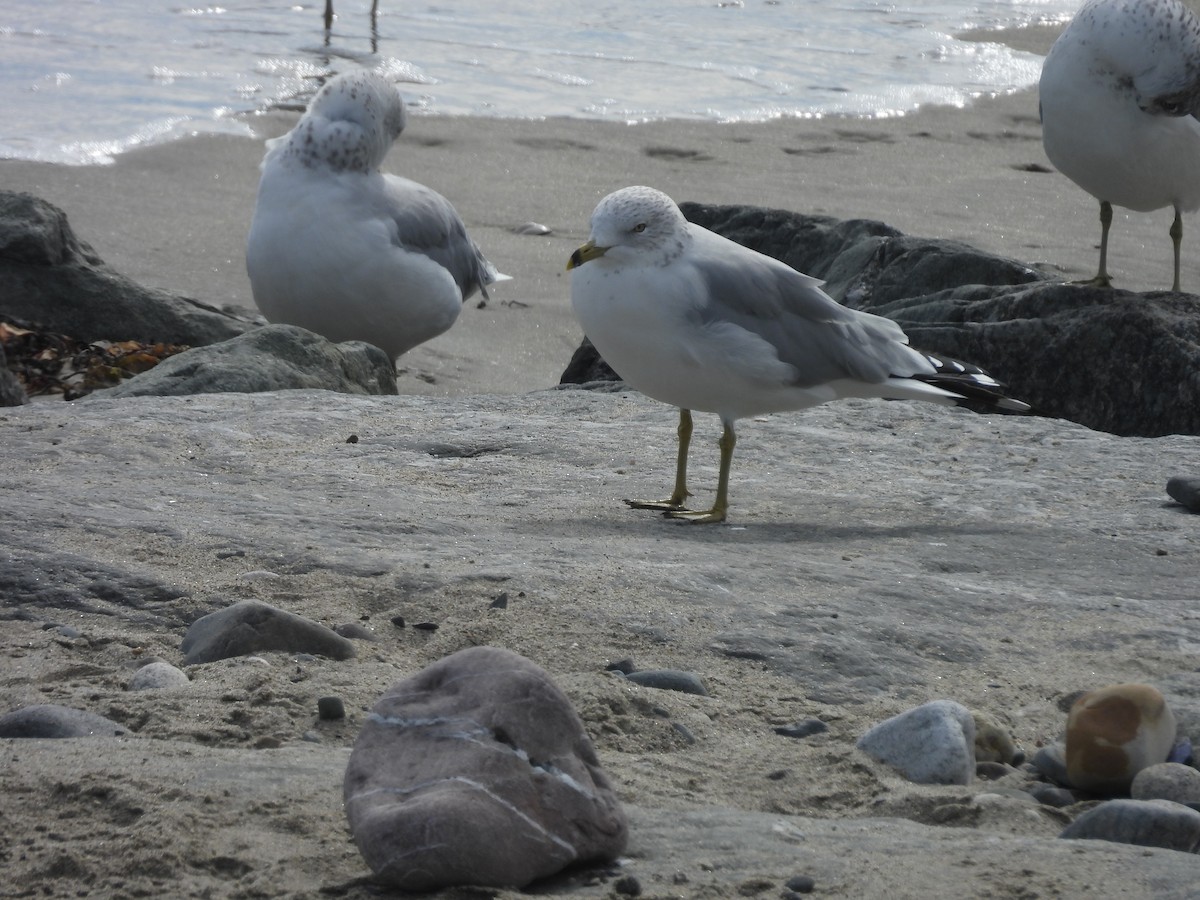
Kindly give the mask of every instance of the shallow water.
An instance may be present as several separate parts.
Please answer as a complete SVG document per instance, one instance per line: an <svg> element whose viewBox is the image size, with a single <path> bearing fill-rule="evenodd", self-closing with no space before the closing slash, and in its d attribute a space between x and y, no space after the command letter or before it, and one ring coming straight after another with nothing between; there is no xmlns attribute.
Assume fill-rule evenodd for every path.
<svg viewBox="0 0 1200 900"><path fill-rule="evenodd" d="M282 103L301 105L325 76L356 66L379 67L395 80L416 112L524 117L571 116L630 121L677 118L758 121L784 116L901 114L927 103L964 104L976 95L1023 88L1037 81L1041 58L994 43L958 41L953 35L969 28L997 28L1066 20L1081 0L986 0L903 5L864 0L606 0L585 4L527 0L518 5L485 0L413 3L379 0L379 14L372 20L369 0L335 0L336 20L326 33L323 3L239 2L194 7L144 0L7 0L0 8L0 77L6 85L0 156L83 164L106 163L122 149L204 130L248 132L244 114Z"/></svg>

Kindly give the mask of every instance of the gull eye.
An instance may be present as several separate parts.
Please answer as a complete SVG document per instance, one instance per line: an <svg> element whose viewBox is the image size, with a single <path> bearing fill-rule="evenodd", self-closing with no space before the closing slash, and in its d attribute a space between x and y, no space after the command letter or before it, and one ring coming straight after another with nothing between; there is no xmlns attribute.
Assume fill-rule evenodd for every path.
<svg viewBox="0 0 1200 900"><path fill-rule="evenodd" d="M635 233L641 233L645 231L647 226L645 223L639 223L631 230Z"/></svg>

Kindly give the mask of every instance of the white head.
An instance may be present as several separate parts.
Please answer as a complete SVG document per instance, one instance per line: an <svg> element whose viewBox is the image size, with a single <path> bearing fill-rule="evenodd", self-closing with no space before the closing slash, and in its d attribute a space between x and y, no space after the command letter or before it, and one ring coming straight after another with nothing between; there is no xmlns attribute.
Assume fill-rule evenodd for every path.
<svg viewBox="0 0 1200 900"><path fill-rule="evenodd" d="M650 187L632 186L613 192L601 200L592 214L590 240L571 255L568 269L573 269L589 261L602 257L613 262L638 261L664 265L679 256L687 247L691 239L687 221L675 203L665 194Z"/></svg>
<svg viewBox="0 0 1200 900"><path fill-rule="evenodd" d="M293 157L310 167L322 166L338 171L370 172L379 167L395 139L406 125L406 113L403 100L393 85L380 75L366 71L357 71L339 75L327 82L317 93L304 116L292 131L277 143L272 143L268 158L278 153Z"/></svg>

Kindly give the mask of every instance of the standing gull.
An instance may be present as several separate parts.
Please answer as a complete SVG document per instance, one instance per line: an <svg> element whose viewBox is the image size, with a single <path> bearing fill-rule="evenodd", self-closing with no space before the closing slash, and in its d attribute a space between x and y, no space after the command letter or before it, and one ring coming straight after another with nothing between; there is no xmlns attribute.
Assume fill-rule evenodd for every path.
<svg viewBox="0 0 1200 900"><path fill-rule="evenodd" d="M392 359L451 328L468 296L507 276L500 275L467 234L465 226L448 199L421 184L379 171L379 166L407 120L403 101L393 86L378 74L362 71L337 76L322 87L297 125L288 134L268 142L247 249L247 268L256 304L269 321L300 326L335 341L360 340L380 346Z"/></svg>
<svg viewBox="0 0 1200 900"><path fill-rule="evenodd" d="M1056 168L1100 201L1101 235L1099 270L1092 283L1108 287L1107 252L1113 204L1141 212L1172 206L1176 214L1169 232L1174 246L1174 291L1180 290L1181 212L1200 208L1200 125L1195 116L1200 110L1200 20L1178 0L1092 0L1084 5L1053 46L1044 63L1040 81L1040 105L1045 153Z"/></svg>
<svg viewBox="0 0 1200 900"><path fill-rule="evenodd" d="M572 305L584 331L608 364L630 385L651 397L680 408L676 478L673 494L664 501L625 501L635 508L660 509L669 517L699 522L723 522L728 508L728 478L735 442L734 421L743 417L805 408L843 397L913 399L949 404L970 399L1004 409L1027 412L1029 406L1003 396L1002 386L977 367L933 357L911 349L901 328L889 319L845 308L820 290L820 281L687 221L670 197L652 188L639 186L618 190L601 200L591 218L591 238L570 257ZM717 493L711 510L687 510L686 466L694 409L718 414L723 424Z"/></svg>

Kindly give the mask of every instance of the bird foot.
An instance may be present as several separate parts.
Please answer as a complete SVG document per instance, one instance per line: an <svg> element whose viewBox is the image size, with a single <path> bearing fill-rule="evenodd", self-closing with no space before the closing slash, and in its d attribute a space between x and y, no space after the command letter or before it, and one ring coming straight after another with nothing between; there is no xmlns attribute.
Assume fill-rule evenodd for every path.
<svg viewBox="0 0 1200 900"><path fill-rule="evenodd" d="M678 500L672 497L660 501L628 499L624 501L630 508L639 509L659 510L668 513L679 511L687 511L682 499Z"/></svg>
<svg viewBox="0 0 1200 900"><path fill-rule="evenodd" d="M1087 286L1103 288L1112 288L1112 282L1111 277L1106 274L1104 275L1099 274L1089 279L1085 279L1069 282L1072 284L1083 286Z"/></svg>
<svg viewBox="0 0 1200 900"><path fill-rule="evenodd" d="M715 508L707 511L694 511L683 509L667 510L662 514L667 518L684 521L694 524L707 524L724 522L726 515L726 511Z"/></svg>

